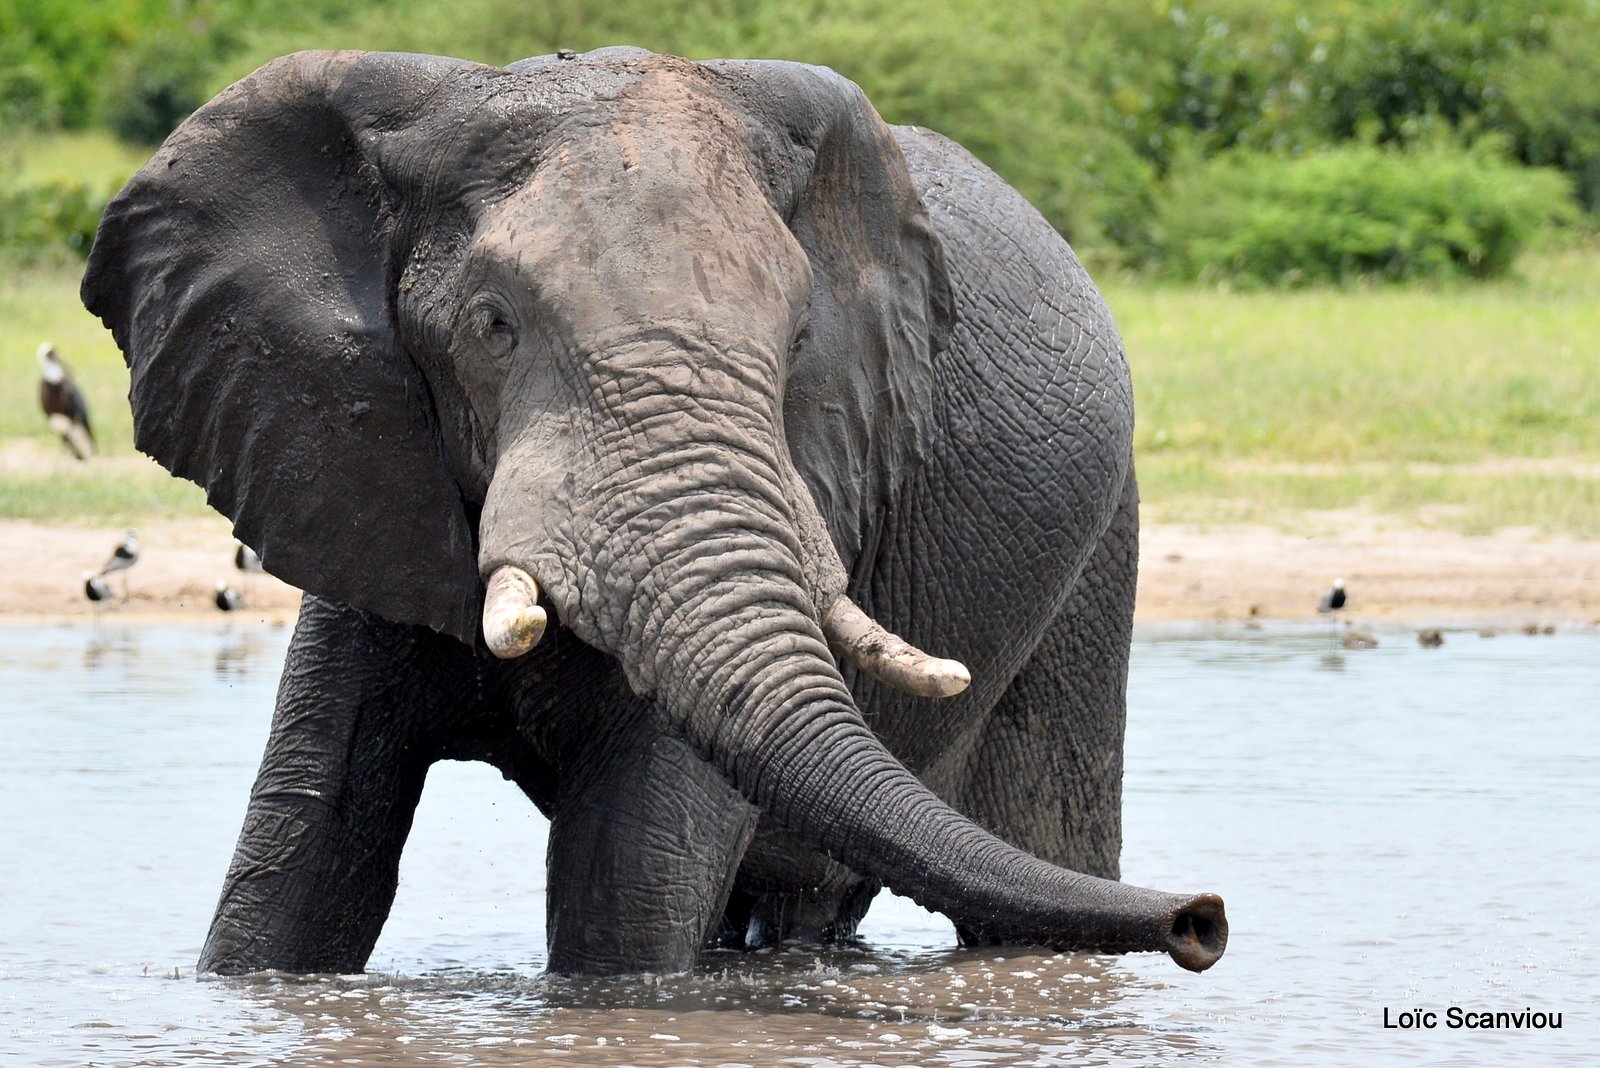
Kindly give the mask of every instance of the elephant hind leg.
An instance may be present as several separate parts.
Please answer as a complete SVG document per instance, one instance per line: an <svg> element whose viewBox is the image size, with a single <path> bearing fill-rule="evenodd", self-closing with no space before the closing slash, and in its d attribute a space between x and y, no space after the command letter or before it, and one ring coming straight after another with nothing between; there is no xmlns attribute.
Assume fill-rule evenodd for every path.
<svg viewBox="0 0 1600 1068"><path fill-rule="evenodd" d="M271 732L240 836L199 962L201 971L236 974L267 970L352 973L362 970L392 906L401 854L432 758L431 734L439 729L450 693L471 692L465 680L473 659L451 641L420 628L403 627L307 596L286 661Z"/></svg>
<svg viewBox="0 0 1600 1068"><path fill-rule="evenodd" d="M1111 880L1120 877L1121 811L1128 654L1132 630L1138 554L1138 493L1130 472L1115 519L1100 540L1072 592L1029 659L995 707L969 759L960 789L958 807L997 836L1057 865Z"/></svg>
<svg viewBox="0 0 1600 1068"><path fill-rule="evenodd" d="M852 938L881 886L818 852L812 843L780 829L763 826L747 853L727 916L728 945L752 950L787 943L823 944Z"/></svg>
<svg viewBox="0 0 1600 1068"><path fill-rule="evenodd" d="M690 969L703 947L717 939L736 870L755 828L755 810L682 739L660 733L659 721L642 702L635 702L625 724L590 746L583 759L567 766L553 808L548 849L547 921L550 971L568 974L678 973Z"/></svg>

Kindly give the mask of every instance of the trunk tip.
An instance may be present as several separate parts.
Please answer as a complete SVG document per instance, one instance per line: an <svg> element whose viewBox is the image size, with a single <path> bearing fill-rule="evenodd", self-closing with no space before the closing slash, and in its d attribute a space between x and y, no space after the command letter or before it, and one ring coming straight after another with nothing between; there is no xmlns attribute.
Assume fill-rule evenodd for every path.
<svg viewBox="0 0 1600 1068"><path fill-rule="evenodd" d="M1215 894L1200 894L1190 899L1176 909L1172 917L1166 940L1169 955L1179 966L1191 971L1200 972L1210 968L1223 956L1228 941L1228 923L1222 898Z"/></svg>

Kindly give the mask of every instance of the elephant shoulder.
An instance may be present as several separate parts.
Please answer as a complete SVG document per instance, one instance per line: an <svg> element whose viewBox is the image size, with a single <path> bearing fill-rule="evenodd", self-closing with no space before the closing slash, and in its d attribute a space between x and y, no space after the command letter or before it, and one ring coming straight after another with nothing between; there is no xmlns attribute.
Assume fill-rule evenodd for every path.
<svg viewBox="0 0 1600 1068"><path fill-rule="evenodd" d="M993 284L1024 285L1067 294L1074 307L1099 306L1099 295L1069 243L1024 196L959 143L932 130L915 126L896 126L892 129L916 186L950 259L952 273L967 273L977 277L989 275L997 261L1012 265L1005 278Z"/></svg>
<svg viewBox="0 0 1600 1068"><path fill-rule="evenodd" d="M945 380L957 382L961 396L993 398L1005 411L996 412L983 433L993 442L997 425L1050 426L1059 448L1051 453L1075 465L1091 454L1105 454L1102 467L1120 479L1131 437L1132 390L1122 340L1104 300L1067 240L1015 189L957 142L925 128L901 126L892 129L943 252L954 302L956 323L942 364ZM1020 430L1021 437L1008 445L1019 455L1044 456L1037 443ZM1080 402L1081 397L1102 398L1096 403ZM1082 447L1065 445L1081 438Z"/></svg>

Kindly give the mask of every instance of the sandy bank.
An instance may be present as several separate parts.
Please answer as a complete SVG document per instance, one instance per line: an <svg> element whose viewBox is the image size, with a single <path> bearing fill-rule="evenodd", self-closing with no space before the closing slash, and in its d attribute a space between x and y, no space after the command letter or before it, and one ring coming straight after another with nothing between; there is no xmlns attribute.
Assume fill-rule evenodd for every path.
<svg viewBox="0 0 1600 1068"><path fill-rule="evenodd" d="M1600 542L1543 538L1521 531L1474 537L1352 518L1331 535L1303 537L1263 528L1200 528L1147 524L1143 540L1138 612L1142 621L1247 617L1311 619L1318 597L1334 577L1343 577L1350 593L1349 614L1362 620L1427 623L1600 623ZM225 579L246 596L245 619L293 620L300 593L268 575L243 576L233 569L233 541L228 524L221 517L149 522L140 531L143 558L128 574L129 597L101 610L123 616L186 618L217 616L213 595L217 580ZM99 568L123 534L122 529L0 520L0 620L89 618L95 610L82 594L82 572Z"/></svg>
<svg viewBox="0 0 1600 1068"><path fill-rule="evenodd" d="M1258 616L1280 619L1312 618L1318 599L1334 578L1344 578L1349 595L1347 614L1358 619L1421 623L1600 623L1600 542L1542 537L1530 531L1504 531L1487 537L1392 525L1369 517L1351 516L1331 525L1338 533L1304 537L1264 528L1204 528L1148 525L1143 534L1138 616L1146 620Z"/></svg>
<svg viewBox="0 0 1600 1068"><path fill-rule="evenodd" d="M243 595L246 607L237 614L242 619L293 621L301 592L267 574L244 575L233 567L235 547L229 524L219 516L196 519L149 521L138 529L142 555L134 568L108 578L117 599L97 606L84 597L82 572L99 570L125 534L125 528L46 524L0 519L0 558L6 562L0 581L0 620L12 621L90 618L97 612L105 616L186 619L220 616L213 600L217 581L224 580ZM127 597L122 597L125 576Z"/></svg>

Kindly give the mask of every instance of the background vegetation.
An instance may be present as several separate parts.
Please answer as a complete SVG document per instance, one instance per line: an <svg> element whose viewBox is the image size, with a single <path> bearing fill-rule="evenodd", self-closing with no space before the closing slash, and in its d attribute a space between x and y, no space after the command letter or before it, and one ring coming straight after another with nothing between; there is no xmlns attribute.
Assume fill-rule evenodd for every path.
<svg viewBox="0 0 1600 1068"><path fill-rule="evenodd" d="M955 137L1019 187L1076 246L1106 287L1136 367L1142 482L1158 516L1272 520L1307 508L1363 505L1475 530L1527 524L1600 536L1600 305L1600 110L1600 0L1050 0L540 0L310 0L294 5L248 0L0 0L0 339L0 437L51 447L33 405L32 347L51 336L86 379L107 454L131 459L124 370L109 338L76 306L76 277L101 206L161 137L204 99L274 55L307 47L434 51L498 63L548 51L628 42L688 56L766 56L829 64L860 83L889 121L927 125ZM59 466L27 477L0 465L0 514L45 517L203 509L198 493L173 488L152 468Z"/></svg>
<svg viewBox="0 0 1600 1068"><path fill-rule="evenodd" d="M38 130L106 128L129 142L153 144L210 94L274 55L304 47L351 47L438 52L499 63L554 50L628 42L689 56L769 56L825 63L859 82L890 121L928 125L957 138L1017 186L1090 259L1186 277L1223 276L1272 281L1504 273L1515 251L1547 221L1594 220L1600 196L1600 0L1191 0L1008 0L607 0L317 0L289 5L251 0L0 0L0 112L9 126ZM7 207L37 213L39 225L9 228L1 241L30 246L57 232L69 247L78 239L76 203L102 190L86 185L55 194L9 190ZM1442 190L1487 167L1486 189L1512 193L1490 211L1439 212ZM1256 225L1221 242L1206 232L1208 195L1227 186L1230 211L1253 217ZM1286 196L1317 218L1313 235L1276 231ZM1375 212L1390 228L1381 235L1342 222ZM1374 167L1385 176L1352 194L1349 178ZM1286 250L1309 260L1300 274L1280 268Z"/></svg>

